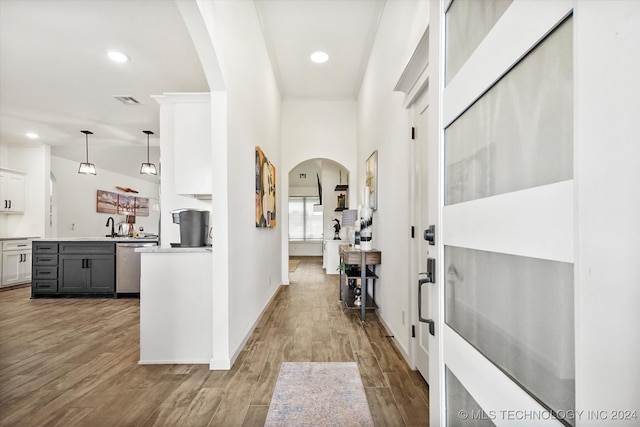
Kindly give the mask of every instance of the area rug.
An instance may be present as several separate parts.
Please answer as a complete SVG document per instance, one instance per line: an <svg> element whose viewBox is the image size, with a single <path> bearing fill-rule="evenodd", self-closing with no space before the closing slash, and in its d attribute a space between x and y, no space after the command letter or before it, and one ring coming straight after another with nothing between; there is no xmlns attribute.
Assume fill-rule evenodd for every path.
<svg viewBox="0 0 640 427"><path fill-rule="evenodd" d="M291 272L295 271L297 267L300 262L300 260L291 260L290 258L289 263L289 272Z"/></svg>
<svg viewBox="0 0 640 427"><path fill-rule="evenodd" d="M283 362L281 367L265 423L266 427L285 426L337 426L341 427L352 426L374 426L358 368L355 362L326 363L314 362Z"/></svg>

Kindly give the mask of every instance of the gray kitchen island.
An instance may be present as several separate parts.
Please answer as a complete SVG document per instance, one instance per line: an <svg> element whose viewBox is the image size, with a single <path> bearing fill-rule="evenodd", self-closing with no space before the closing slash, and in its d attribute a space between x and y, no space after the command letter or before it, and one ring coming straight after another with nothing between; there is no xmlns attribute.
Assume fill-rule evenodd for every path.
<svg viewBox="0 0 640 427"><path fill-rule="evenodd" d="M41 239L32 241L32 277L31 298L48 297L117 297L116 286L116 274L117 270L116 249L118 243L157 243L157 238L105 237L88 237L84 238L63 238Z"/></svg>

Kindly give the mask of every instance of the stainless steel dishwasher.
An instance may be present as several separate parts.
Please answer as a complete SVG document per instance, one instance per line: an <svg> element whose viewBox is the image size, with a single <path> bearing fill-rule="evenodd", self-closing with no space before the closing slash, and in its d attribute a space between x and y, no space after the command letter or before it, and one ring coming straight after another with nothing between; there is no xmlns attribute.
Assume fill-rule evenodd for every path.
<svg viewBox="0 0 640 427"><path fill-rule="evenodd" d="M118 297L129 296L139 296L140 292L140 253L135 252L136 248L151 246L156 246L158 243L148 242L141 242L139 243L118 243L116 246L116 293Z"/></svg>

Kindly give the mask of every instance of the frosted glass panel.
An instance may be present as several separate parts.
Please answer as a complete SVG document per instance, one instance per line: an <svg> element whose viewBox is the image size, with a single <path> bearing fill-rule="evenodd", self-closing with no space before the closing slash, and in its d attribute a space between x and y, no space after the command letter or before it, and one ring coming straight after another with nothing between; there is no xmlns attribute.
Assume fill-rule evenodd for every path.
<svg viewBox="0 0 640 427"><path fill-rule="evenodd" d="M574 327L573 264L449 246L445 246L445 322L531 394L552 410L573 410L575 405Z"/></svg>
<svg viewBox="0 0 640 427"><path fill-rule="evenodd" d="M570 17L512 69L445 130L446 195L444 204L452 204L572 179L573 175L573 114L572 21Z"/></svg>
<svg viewBox="0 0 640 427"><path fill-rule="evenodd" d="M446 407L447 427L457 427L461 426L468 427L491 427L496 425L490 419L489 415L481 409L481 408L453 373L445 366Z"/></svg>
<svg viewBox="0 0 640 427"><path fill-rule="evenodd" d="M512 0L454 0L446 13L446 79L447 84L455 75L492 28L512 2Z"/></svg>

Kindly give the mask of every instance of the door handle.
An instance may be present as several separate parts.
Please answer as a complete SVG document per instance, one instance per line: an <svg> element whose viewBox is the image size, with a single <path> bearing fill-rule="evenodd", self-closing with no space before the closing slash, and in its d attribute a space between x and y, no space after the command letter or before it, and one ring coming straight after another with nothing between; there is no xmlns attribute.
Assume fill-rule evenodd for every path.
<svg viewBox="0 0 640 427"><path fill-rule="evenodd" d="M86 268L91 268L91 262L90 264L91 259L86 259Z"/></svg>
<svg viewBox="0 0 640 427"><path fill-rule="evenodd" d="M9 202L9 207L8 205L9 209L11 209L11 203L12 205L11 200L7 201Z"/></svg>
<svg viewBox="0 0 640 427"><path fill-rule="evenodd" d="M424 323L428 323L429 327L429 333L433 336L435 336L435 324L433 320L429 319L423 318L422 313L422 286L426 283L433 283L430 277L418 280L418 309L419 321ZM420 273L423 274L425 273Z"/></svg>
<svg viewBox="0 0 640 427"><path fill-rule="evenodd" d="M82 259L82 266L83 270L85 267L86 269L85 264L86 259Z"/></svg>

